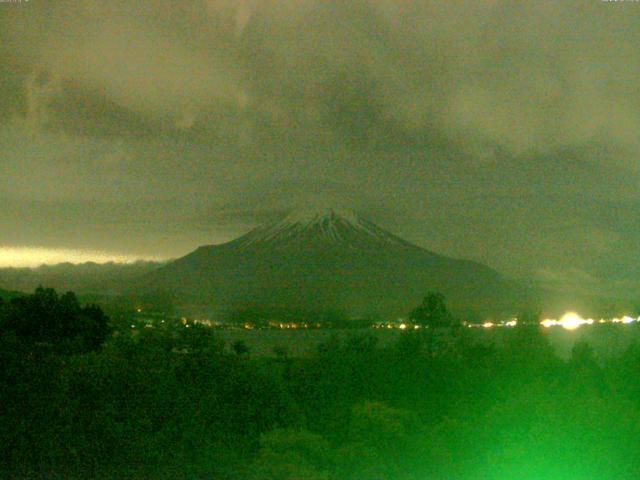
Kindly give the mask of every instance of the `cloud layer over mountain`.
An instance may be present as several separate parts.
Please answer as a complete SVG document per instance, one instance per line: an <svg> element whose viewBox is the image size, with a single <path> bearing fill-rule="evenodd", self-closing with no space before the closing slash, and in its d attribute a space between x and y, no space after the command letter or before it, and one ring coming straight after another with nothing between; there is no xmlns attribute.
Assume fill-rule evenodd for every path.
<svg viewBox="0 0 640 480"><path fill-rule="evenodd" d="M224 240L298 203L333 203L355 208L421 245L446 254L477 259L510 273L538 272L545 279L587 274L597 284L608 278L610 287L631 289L637 276L640 163L640 98L636 76L640 68L640 5L632 2L556 2L357 0L346 2L310 0L74 1L0 4L0 195L5 206L0 221L4 244L104 249L151 255L178 255L198 244Z"/></svg>

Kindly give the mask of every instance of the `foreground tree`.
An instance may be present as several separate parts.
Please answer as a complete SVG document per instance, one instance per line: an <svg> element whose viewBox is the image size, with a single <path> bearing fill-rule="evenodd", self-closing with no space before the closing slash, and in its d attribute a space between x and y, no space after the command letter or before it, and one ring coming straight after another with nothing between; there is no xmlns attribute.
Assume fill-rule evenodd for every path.
<svg viewBox="0 0 640 480"><path fill-rule="evenodd" d="M91 305L82 308L74 292L68 292L60 297L54 289L38 287L33 294L16 298L3 306L0 313L0 328L4 331L14 332L17 337L24 341L54 346L59 350L74 352L95 350L103 343L109 334L108 319L99 307Z"/></svg>
<svg viewBox="0 0 640 480"><path fill-rule="evenodd" d="M445 298L440 292L429 292L424 298L421 304L412 311L410 315L410 319L417 324L426 327L434 328L439 327L448 327L453 325L454 321L453 317L447 309Z"/></svg>
<svg viewBox="0 0 640 480"><path fill-rule="evenodd" d="M260 437L260 450L252 469L255 480L329 480L334 454L328 442L319 435L304 431L277 429Z"/></svg>

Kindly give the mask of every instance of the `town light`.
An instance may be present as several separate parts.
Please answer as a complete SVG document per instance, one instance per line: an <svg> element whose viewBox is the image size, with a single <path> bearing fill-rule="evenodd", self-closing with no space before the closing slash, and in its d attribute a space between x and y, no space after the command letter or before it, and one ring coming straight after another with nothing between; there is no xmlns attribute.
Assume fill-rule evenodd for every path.
<svg viewBox="0 0 640 480"><path fill-rule="evenodd" d="M568 312L560 319L558 323L566 330L574 330L578 328L583 324L588 323L575 312Z"/></svg>

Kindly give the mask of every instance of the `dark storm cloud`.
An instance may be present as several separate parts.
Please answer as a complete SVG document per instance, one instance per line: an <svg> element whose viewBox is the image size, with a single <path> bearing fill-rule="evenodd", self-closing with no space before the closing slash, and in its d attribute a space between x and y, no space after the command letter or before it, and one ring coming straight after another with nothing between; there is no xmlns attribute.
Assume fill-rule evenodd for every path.
<svg viewBox="0 0 640 480"><path fill-rule="evenodd" d="M578 143L600 134L614 136L616 140L635 142L634 128L637 124L638 95L633 70L640 65L633 45L638 38L638 12L630 6L620 8L595 2L517 5L504 2L412 2L375 0L346 2L282 1L233 2L223 0L204 2L69 2L5 9L5 48L26 63L32 63L105 99L108 123L117 106L159 123L172 116L177 127L188 128L217 111L226 117L230 111L243 110L285 127L306 126L324 127L364 141L392 130L394 139L410 133L418 137L443 135L448 143L496 143L514 149L545 148ZM90 100L77 101L64 102L69 110L86 108L89 118L99 113ZM240 9L245 22L239 34Z"/></svg>
<svg viewBox="0 0 640 480"><path fill-rule="evenodd" d="M631 2L604 3L597 1L553 2L354 0L347 2L309 0L75 1L0 4L0 145L3 155L0 190L9 200L57 205L65 215L23 217L17 207L5 211L3 225L13 226L16 241L37 243L37 229L51 233L41 241L49 245L79 241L71 232L93 214L99 234L87 236L85 246L174 255L186 252L192 244L228 238L299 203L324 203L351 206L426 247L452 255L478 258L511 273L538 271L545 280L570 276L629 281L638 251L633 241L639 208L640 87L635 76L640 69L640 6Z"/></svg>

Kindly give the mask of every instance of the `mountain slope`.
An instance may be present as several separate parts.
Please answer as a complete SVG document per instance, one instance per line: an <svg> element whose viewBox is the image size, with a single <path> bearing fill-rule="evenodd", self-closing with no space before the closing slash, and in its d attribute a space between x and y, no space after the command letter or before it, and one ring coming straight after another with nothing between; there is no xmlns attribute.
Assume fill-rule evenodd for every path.
<svg viewBox="0 0 640 480"><path fill-rule="evenodd" d="M490 267L475 262L444 257L412 244L353 214L331 210L323 212L305 212L291 215L279 222L256 228L245 235L225 244L205 246L143 277L134 287L138 293L166 292L195 304L206 305L215 310L231 310L248 306L313 310L342 310L353 316L367 314L404 315L430 290L438 290L445 294L453 308L459 311L473 310L480 314L512 310L513 286Z"/></svg>

